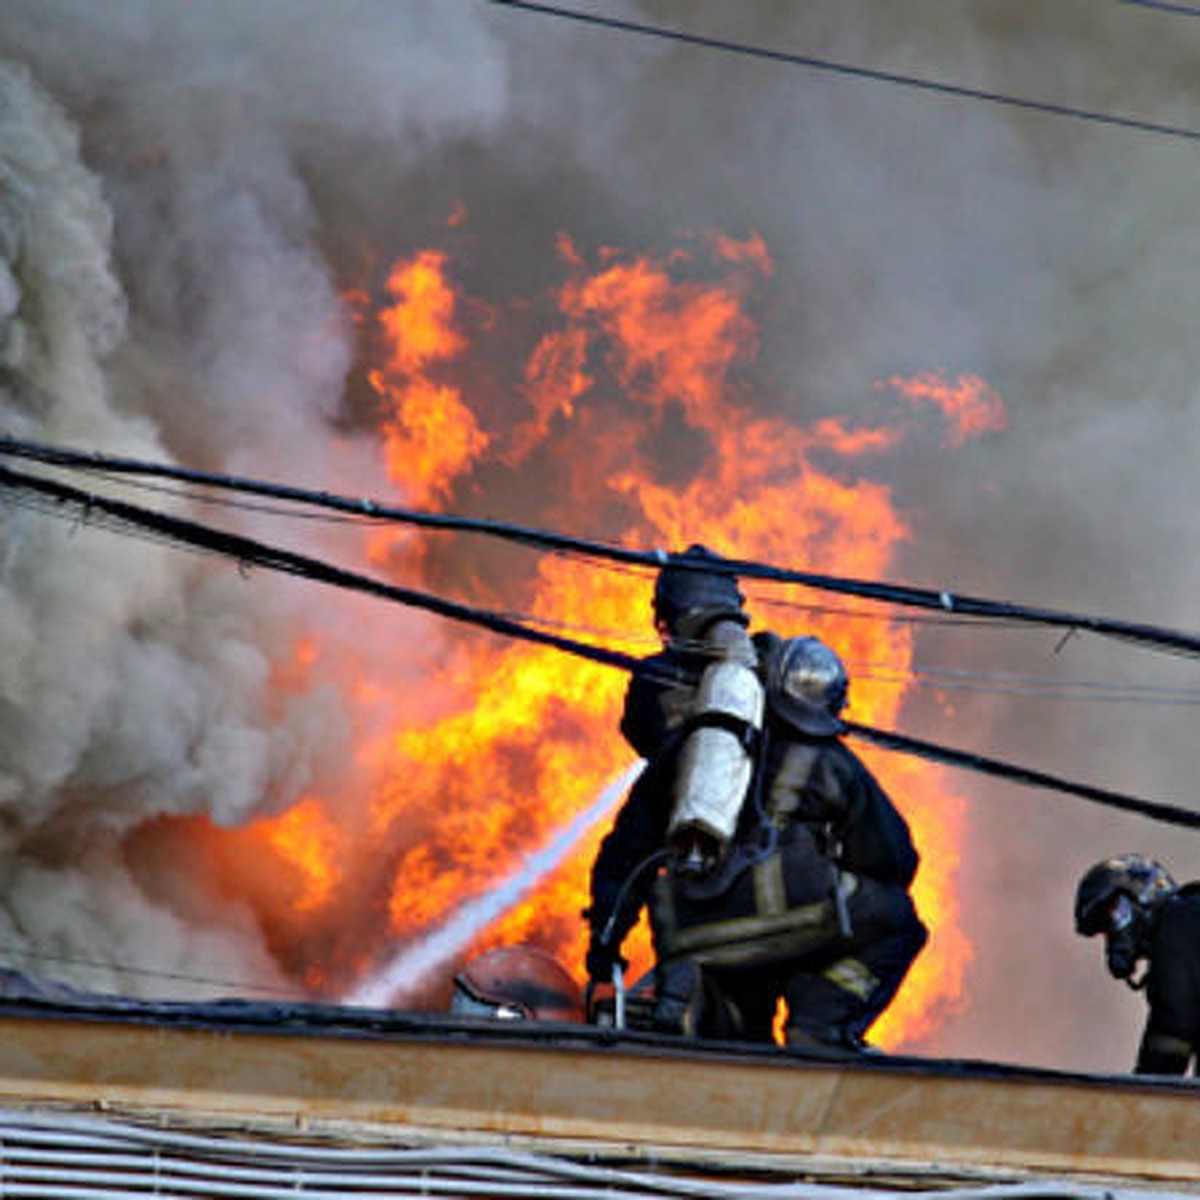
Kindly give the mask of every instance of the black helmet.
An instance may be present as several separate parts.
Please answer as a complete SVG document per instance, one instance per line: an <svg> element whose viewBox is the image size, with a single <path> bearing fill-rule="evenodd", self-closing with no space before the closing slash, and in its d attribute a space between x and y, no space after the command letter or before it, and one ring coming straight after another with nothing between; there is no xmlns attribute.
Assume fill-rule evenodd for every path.
<svg viewBox="0 0 1200 1200"><path fill-rule="evenodd" d="M798 637L784 640L772 635L758 642L766 651L765 669L767 700L770 709L802 732L816 736L828 736L842 732L844 727L838 716L846 704L848 692L848 675L838 655L827 645L815 637Z"/></svg>
<svg viewBox="0 0 1200 1200"><path fill-rule="evenodd" d="M740 612L744 602L734 576L717 571L700 570L672 563L661 569L655 585L653 604L655 621L672 629L682 617L696 610ZM679 558L700 563L721 561L719 557L703 545L693 543Z"/></svg>
<svg viewBox="0 0 1200 1200"><path fill-rule="evenodd" d="M1083 936L1092 936L1107 931L1110 913L1114 900L1123 894L1143 913L1149 913L1178 889L1174 880L1160 863L1140 853L1128 853L1109 858L1094 865L1085 873L1078 886L1075 902L1075 917L1076 931Z"/></svg>

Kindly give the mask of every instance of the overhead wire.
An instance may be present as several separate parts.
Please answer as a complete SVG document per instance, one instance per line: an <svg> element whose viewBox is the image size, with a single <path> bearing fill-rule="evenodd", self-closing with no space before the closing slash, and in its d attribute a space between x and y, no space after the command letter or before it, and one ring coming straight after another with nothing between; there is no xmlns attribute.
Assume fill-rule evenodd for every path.
<svg viewBox="0 0 1200 1200"><path fill-rule="evenodd" d="M1059 776L1019 766L972 752L962 751L892 731L883 731L851 721L842 721L847 733L887 749L903 751L947 765L965 768L1037 787L1060 791L1113 808L1142 815L1169 824L1200 829L1200 812L1145 800L1102 788L1065 779Z"/></svg>
<svg viewBox="0 0 1200 1200"><path fill-rule="evenodd" d="M1200 130L1124 116L1063 104L1026 98L1002 92L965 86L742 42L692 33L682 30L529 0L485 0L494 5L533 14L558 18L619 32L654 38L867 80L901 86L962 99L967 99L1188 140L1200 140Z"/></svg>
<svg viewBox="0 0 1200 1200"><path fill-rule="evenodd" d="M1200 635L1152 625L999 601L937 589L852 578L779 567L746 559L713 556L702 561L663 549L641 550L498 520L429 512L226 474L211 473L170 464L66 449L0 436L0 456L8 455L71 469L100 469L112 474L165 478L278 499L384 521L406 523L422 528L479 533L536 548L570 553L596 561L609 561L660 569L668 564L678 568L802 586L880 602L935 611L942 615L970 616L1094 633L1160 650L1200 657Z"/></svg>
<svg viewBox="0 0 1200 1200"><path fill-rule="evenodd" d="M915 626L937 626L958 628L969 627L977 630L1021 627L1027 623L998 617L975 617L955 613L936 615L915 614L891 612L882 616L877 611L839 606L832 606L756 594L753 598L756 608L762 608L793 611L819 617L831 616L846 620L885 621Z"/></svg>
<svg viewBox="0 0 1200 1200"><path fill-rule="evenodd" d="M0 952L6 959L23 958L68 965L92 967L120 973L124 975L136 975L151 978L201 984L211 987L235 988L240 992L252 991L284 998L295 998L295 990L243 981L237 981L146 967L140 967L112 960L88 958L32 949L24 946L0 944Z"/></svg>
<svg viewBox="0 0 1200 1200"><path fill-rule="evenodd" d="M196 504L297 520L333 524L358 525L369 522L370 518L362 514L323 512L307 512L291 506L257 503L212 494L195 487L169 487L126 475L119 475L99 469L89 473L98 478L119 481L125 487L155 495L166 496Z"/></svg>
<svg viewBox="0 0 1200 1200"><path fill-rule="evenodd" d="M573 653L601 664L631 671L638 669L639 659L624 653L550 634L495 612L479 609L411 588L406 588L341 568L315 558L234 533L82 490L54 480L28 475L0 466L0 487L21 489L59 508L73 509L73 519L86 522L103 516L121 527L132 527L186 546L216 553L235 560L242 566L259 566L382 598L453 620L486 628L495 632Z"/></svg>
<svg viewBox="0 0 1200 1200"><path fill-rule="evenodd" d="M255 565L382 598L510 637L543 645L604 665L672 684L678 683L677 675L663 676L653 663L619 651L546 632L490 611L455 602L417 589L401 587L248 537L84 491L62 482L17 472L0 465L0 487L31 493L54 504L73 519L87 521L100 514L118 525L150 530L179 544L220 553L244 565ZM853 722L844 722L844 732L882 746L1049 790L1055 790L1180 826L1200 828L1200 812L1132 797L982 756Z"/></svg>
<svg viewBox="0 0 1200 1200"><path fill-rule="evenodd" d="M926 687L940 691L969 691L993 696L1005 695L1058 700L1079 700L1173 706L1200 706L1200 689L1167 687L1134 684L1116 685L1090 681L1011 676L989 672L952 671L944 668L907 667L902 669L865 663L847 662L847 666L856 681L867 680L882 686Z"/></svg>
<svg viewBox="0 0 1200 1200"><path fill-rule="evenodd" d="M865 681L882 686L927 688L939 691L966 691L992 696L1002 695L1059 700L1076 700L1170 706L1200 706L1200 688L1138 683L1112 683L1095 680L1009 674L1005 672L963 669L916 663L898 665L868 660L847 660L845 664L856 682ZM622 629L607 629L588 623L564 621L538 615L510 612L505 615L533 626L573 633L605 640L620 639L625 645L637 645L656 650L661 649L661 640L655 635ZM672 643L676 648L700 658L713 653L704 641L675 638ZM877 620L896 620L876 614Z"/></svg>
<svg viewBox="0 0 1200 1200"><path fill-rule="evenodd" d="M1088 682L1010 678L982 672L961 672L906 666L900 675L888 674L893 669L881 664L855 663L856 677L882 684L901 684L1002 694L1070 696L1164 704L1196 704L1200 694L1184 689L1169 689L1138 685L1111 685ZM234 509L302 519L324 519L326 514L311 514L291 507L252 504L196 490L196 483L210 483L205 477L185 489L166 487L129 474L127 470L111 470L102 465L90 467L95 455L87 454L80 470L109 479L118 479L134 488ZM626 645L651 645L650 635L608 630L526 614L500 613L496 616L529 627L583 633L599 638L619 637ZM825 606L808 605L756 596L756 603L848 618L947 621L985 627L989 619L953 616L946 618L882 617L878 614ZM375 502L338 498L339 502L353 506L354 512L330 514L329 520L362 522L388 518L397 511L408 517L409 510L396 510ZM77 466L74 453L54 449L48 456L59 466ZM196 473L159 464L143 464L148 471L165 469L190 476ZM254 482L220 477L240 489ZM144 528L137 529L140 536L162 537ZM313 493L301 492L302 498L311 498ZM567 553L563 548L554 548L556 553ZM7 448L0 439L0 452ZM488 532L475 526L474 532ZM277 485L263 485L275 490Z"/></svg>
<svg viewBox="0 0 1200 1200"><path fill-rule="evenodd" d="M1165 11L1177 14L1192 16L1200 16L1200 7L1164 0L1123 0L1124 3Z"/></svg>
<svg viewBox="0 0 1200 1200"><path fill-rule="evenodd" d="M114 474L101 468L91 471L81 468L86 473L139 491L238 512L249 512L287 519L353 525L369 523L373 518L363 514L314 513L278 505L253 503L210 494L195 487L168 487L125 475ZM783 610L819 617L835 617L842 620L885 621L891 624L905 624L915 626L947 626L985 629L1005 626L1020 627L1021 622L1007 622L999 618L974 618L956 615L938 616L898 613L883 614L877 611L810 603L756 594L754 601L757 608ZM626 629L601 629L589 624L561 621L550 617L528 614L506 613L501 614L540 627L620 639L629 644L658 645L657 635ZM624 571L623 565L601 561L597 565L611 570ZM566 556L565 550L549 549L548 553Z"/></svg>
<svg viewBox="0 0 1200 1200"><path fill-rule="evenodd" d="M902 675L889 677L887 665L855 664L857 678L885 684L913 683L919 686L1013 694L1059 696L1072 695L1111 700L1141 700L1154 703L1187 704L1196 702L1197 692L1135 685L1122 686L1055 680L1008 679L991 674L942 671L905 666ZM167 487L128 473L130 464L119 462L120 470L111 470L103 462L93 467L94 454L83 455L86 465L75 462L76 453L24 444L19 453L36 450L39 461L49 457L56 465L74 467L110 480L120 480L130 487L214 505L301 519L325 519L326 513L312 514L289 506L252 504L197 490L197 484L212 486L207 477L191 481L186 489ZM499 613L500 617L531 627L576 632L604 638L619 636L625 644L650 644L650 637L626 631L597 630L593 627L515 613ZM406 518L413 515L409 510L396 510L375 502L337 498L339 506L350 505L354 511L327 515L329 520L361 522L389 518L398 511ZM841 617L894 620L898 618L843 608L799 604L760 596L755 603ZM968 618L953 614L949 617L928 618L904 617L899 619L968 623L978 627L998 618ZM251 485L277 490L276 485L263 485L233 477L218 478L241 490ZM139 464L140 469L178 473L181 469L155 464ZM553 553L569 553L563 547L552 547ZM300 492L301 499L311 499L314 493ZM154 536L150 530L139 529L141 536ZM628 564L617 563L613 569L623 569ZM473 525L473 532L489 531ZM589 552L595 551L595 544L588 544ZM613 565L600 558L599 565ZM0 440L0 452L7 449ZM184 470L187 477L196 473ZM326 501L329 494L319 494Z"/></svg>
<svg viewBox="0 0 1200 1200"><path fill-rule="evenodd" d="M850 664L857 679L885 686L912 686L983 693L1052 698L1084 698L1089 700L1169 705L1200 705L1200 690L1166 688L1148 685L1111 685L1097 682L1010 677L990 672L968 672L908 665L901 669L866 661ZM289 507L250 503L207 494L193 488L172 488L98 470L94 473L101 478L119 479L130 488L223 508L305 520L325 520L337 523L361 523L370 519L364 516L302 512ZM991 623L978 619L891 615L757 597L760 606L790 609L810 614L850 619L898 621L916 624L966 624L985 628ZM587 635L607 640L620 639L625 645L658 646L657 636L626 629L602 629L590 624L563 621L539 615L505 612L499 615L535 627ZM148 539L154 535L140 531Z"/></svg>
<svg viewBox="0 0 1200 1200"><path fill-rule="evenodd" d="M855 680L885 686L929 688L941 691L966 691L990 695L1014 695L1030 698L1071 699L1173 706L1200 706L1200 688L1134 683L1114 683L1043 676L1014 675L1002 672L960 669L920 664L895 665L867 660L846 661L846 665ZM591 623L561 620L537 614L504 611L503 615L528 625L608 641L619 639L624 645L660 650L662 641L653 633L601 627ZM673 639L675 647L700 657L711 653L711 647L703 641ZM852 614L868 616L876 620L897 620L881 614ZM845 610L831 610L836 614Z"/></svg>

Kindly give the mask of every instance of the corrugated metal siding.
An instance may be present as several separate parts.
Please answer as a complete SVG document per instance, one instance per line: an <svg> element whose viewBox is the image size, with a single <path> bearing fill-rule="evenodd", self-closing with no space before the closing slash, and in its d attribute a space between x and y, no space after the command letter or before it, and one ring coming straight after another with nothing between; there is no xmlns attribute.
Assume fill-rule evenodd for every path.
<svg viewBox="0 0 1200 1200"><path fill-rule="evenodd" d="M36 1200L110 1200L120 1197L224 1198L228 1200L295 1200L296 1196L332 1200L438 1196L539 1198L543 1200L616 1200L774 1198L778 1200L845 1200L848 1188L807 1183L689 1178L663 1171L618 1169L500 1147L393 1149L351 1149L160 1129L102 1117L0 1110L0 1196ZM1179 1193L1104 1189L1049 1181L1030 1184L939 1191L940 1200L1142 1200L1183 1195ZM900 1197L908 1193L866 1187L849 1190L856 1200Z"/></svg>

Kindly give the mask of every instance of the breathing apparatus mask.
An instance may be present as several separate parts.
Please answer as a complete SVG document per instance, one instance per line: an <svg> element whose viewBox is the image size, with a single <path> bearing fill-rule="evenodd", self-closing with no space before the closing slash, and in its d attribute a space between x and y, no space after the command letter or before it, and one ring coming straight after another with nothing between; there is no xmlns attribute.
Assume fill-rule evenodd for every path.
<svg viewBox="0 0 1200 1200"><path fill-rule="evenodd" d="M1075 903L1075 930L1083 936L1105 935L1106 966L1112 975L1137 990L1145 986L1145 976L1134 978L1138 962L1148 957L1150 940L1157 911L1178 890L1174 880L1160 863L1141 853L1127 853L1101 861L1088 870L1079 883Z"/></svg>
<svg viewBox="0 0 1200 1200"><path fill-rule="evenodd" d="M1121 892L1115 899L1110 912L1105 937L1106 965L1112 977L1125 981L1136 989L1143 985L1142 981L1133 978L1139 959L1145 957L1144 950L1149 925L1148 914L1127 895Z"/></svg>

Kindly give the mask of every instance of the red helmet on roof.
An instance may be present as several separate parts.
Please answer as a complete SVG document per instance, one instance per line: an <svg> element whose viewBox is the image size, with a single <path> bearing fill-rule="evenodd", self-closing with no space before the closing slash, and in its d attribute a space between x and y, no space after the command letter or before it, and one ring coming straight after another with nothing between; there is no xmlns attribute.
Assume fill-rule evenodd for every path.
<svg viewBox="0 0 1200 1200"><path fill-rule="evenodd" d="M583 1018L583 1003L580 989L566 969L550 954L533 946L517 945L489 950L467 963L455 977L450 1012L460 1015L526 1019L540 1019L581 1022Z"/></svg>

